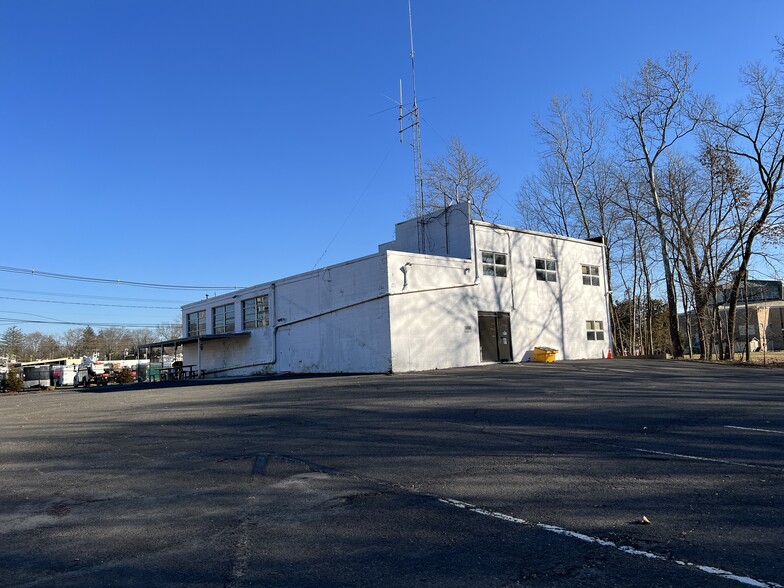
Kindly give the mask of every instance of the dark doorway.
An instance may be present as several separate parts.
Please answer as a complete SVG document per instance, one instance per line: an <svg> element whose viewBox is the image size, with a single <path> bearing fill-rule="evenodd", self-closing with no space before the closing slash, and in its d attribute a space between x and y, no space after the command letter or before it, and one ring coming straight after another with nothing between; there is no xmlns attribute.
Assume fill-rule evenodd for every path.
<svg viewBox="0 0 784 588"><path fill-rule="evenodd" d="M479 312L478 316L479 320L479 332L481 356L481 360L489 362L507 361L511 361L513 356L512 352L510 318L509 313Z"/></svg>

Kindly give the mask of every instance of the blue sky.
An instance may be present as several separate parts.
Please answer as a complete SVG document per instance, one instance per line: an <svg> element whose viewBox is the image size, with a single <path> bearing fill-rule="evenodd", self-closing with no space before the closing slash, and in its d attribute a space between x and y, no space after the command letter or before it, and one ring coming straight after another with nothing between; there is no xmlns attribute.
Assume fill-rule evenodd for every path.
<svg viewBox="0 0 784 588"><path fill-rule="evenodd" d="M1 267L147 283L206 286L249 286L372 253L393 235L394 224L402 220L413 186L411 149L398 141L396 98L400 78L407 98L411 90L407 1L239 0L0 0L0 192L3 211ZM413 0L417 77L425 159L442 155L449 137L456 136L502 177L497 204L503 224L519 223L513 205L521 180L535 169L540 148L532 130L532 116L545 113L552 95L578 97L585 88L605 102L620 79L632 77L645 57L663 58L673 50L689 51L699 66L696 87L726 104L740 97L738 67L752 61L772 62L776 35L783 35L784 3L777 1L715 2L550 2ZM182 291L58 279L0 271L0 330L12 319L83 323L153 324L179 317L179 305L218 291L210 288ZM24 331L61 332L72 325L18 323Z"/></svg>

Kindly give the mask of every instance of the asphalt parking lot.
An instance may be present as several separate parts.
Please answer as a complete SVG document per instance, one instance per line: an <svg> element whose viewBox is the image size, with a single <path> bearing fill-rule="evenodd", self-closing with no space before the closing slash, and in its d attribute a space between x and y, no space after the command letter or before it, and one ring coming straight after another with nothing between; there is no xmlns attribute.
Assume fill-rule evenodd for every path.
<svg viewBox="0 0 784 588"><path fill-rule="evenodd" d="M414 374L292 378L141 389L72 390L0 397L0 586L332 586L781 586L784 582L784 370L660 361L607 360L603 361L500 365Z"/></svg>

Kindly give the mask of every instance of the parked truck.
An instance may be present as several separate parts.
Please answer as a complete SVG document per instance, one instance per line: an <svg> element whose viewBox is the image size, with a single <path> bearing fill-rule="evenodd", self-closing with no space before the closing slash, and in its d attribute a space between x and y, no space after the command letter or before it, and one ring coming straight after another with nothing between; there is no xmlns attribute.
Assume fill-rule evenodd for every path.
<svg viewBox="0 0 784 588"><path fill-rule="evenodd" d="M141 371L146 372L149 360L129 360L97 361L85 355L77 369L74 381L74 387L87 387L91 385L102 386L113 383L129 383L139 380Z"/></svg>
<svg viewBox="0 0 784 588"><path fill-rule="evenodd" d="M91 358L87 356L83 356L82 361L79 365L74 380L74 387L83 387L87 388L91 385L96 385L100 386L108 384L108 377L105 372L102 365L96 367L96 362Z"/></svg>

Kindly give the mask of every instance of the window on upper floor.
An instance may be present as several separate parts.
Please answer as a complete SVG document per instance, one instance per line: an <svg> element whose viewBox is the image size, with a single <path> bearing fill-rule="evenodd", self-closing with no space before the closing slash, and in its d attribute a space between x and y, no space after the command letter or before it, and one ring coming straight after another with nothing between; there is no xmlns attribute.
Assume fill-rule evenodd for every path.
<svg viewBox="0 0 784 588"><path fill-rule="evenodd" d="M186 314L186 332L188 337L198 336L206 334L206 311L204 310L194 312Z"/></svg>
<svg viewBox="0 0 784 588"><path fill-rule="evenodd" d="M599 266L587 265L582 265L582 280L584 285L595 286L600 286L599 270Z"/></svg>
<svg viewBox="0 0 784 588"><path fill-rule="evenodd" d="M243 329L245 330L262 327L267 327L269 324L269 317L268 295L264 294L253 298L242 301L242 309Z"/></svg>
<svg viewBox="0 0 784 588"><path fill-rule="evenodd" d="M588 320L590 321L586 321L587 340L592 341L603 341L605 337L604 336L603 321L598 321L596 320L592 321Z"/></svg>
<svg viewBox="0 0 784 588"><path fill-rule="evenodd" d="M557 261L550 259L545 259L537 258L535 260L536 276L537 280L552 282L557 282Z"/></svg>
<svg viewBox="0 0 784 588"><path fill-rule="evenodd" d="M483 275L501 277L507 277L507 256L505 253L489 252L482 252L482 257Z"/></svg>
<svg viewBox="0 0 784 588"><path fill-rule="evenodd" d="M234 303L228 304L212 308L213 334L219 334L235 332L235 314Z"/></svg>

